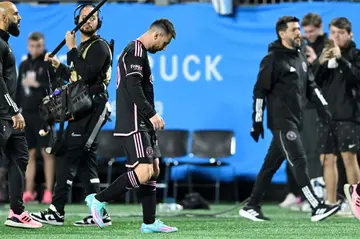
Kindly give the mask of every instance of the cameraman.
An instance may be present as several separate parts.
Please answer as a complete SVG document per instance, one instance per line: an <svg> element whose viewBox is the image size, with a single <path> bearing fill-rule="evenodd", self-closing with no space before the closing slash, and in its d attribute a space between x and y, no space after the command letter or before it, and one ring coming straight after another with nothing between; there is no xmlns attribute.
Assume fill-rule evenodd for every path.
<svg viewBox="0 0 360 239"><path fill-rule="evenodd" d="M106 41L97 35L97 31L101 26L102 21L99 17L99 11L92 16L89 19L80 29L81 43L77 49L75 34L68 32L66 34L66 44L69 50L67 54L67 62L71 64L69 68L63 64L55 57L50 57L48 52L45 57L45 61L49 60L56 69L57 75L64 79L69 79L70 83L78 81L85 81L88 87L93 100L92 105L92 109L81 117L68 122L62 147L56 153L57 157L56 162L56 181L53 199L51 204L47 210L30 214L37 221L52 225L64 225L65 205L68 199L68 194L71 187L77 170L79 170L81 180L84 186L86 195L87 194L100 192L100 182L97 171L96 152L98 145L96 138L102 126L104 125L109 114L108 94L106 88L109 83L111 74L112 55L112 51ZM94 9L93 5L85 4L79 6L75 11L79 10L79 15L75 17L75 24L81 21ZM91 215L81 220L74 223L75 226L88 226L95 225ZM111 225L111 220L105 210L103 220L105 225Z"/></svg>

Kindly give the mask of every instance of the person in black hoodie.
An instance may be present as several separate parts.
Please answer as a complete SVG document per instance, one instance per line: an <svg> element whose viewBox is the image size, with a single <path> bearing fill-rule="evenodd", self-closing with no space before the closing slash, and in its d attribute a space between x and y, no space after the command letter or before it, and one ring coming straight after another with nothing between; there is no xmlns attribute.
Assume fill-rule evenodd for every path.
<svg viewBox="0 0 360 239"><path fill-rule="evenodd" d="M17 97L16 101L27 123L27 127L25 129L26 137L28 142L29 156L29 160L26 173L26 188L23 197L24 204L25 203L35 200L37 195L34 191L34 187L36 172L36 155L37 150L41 150L41 154L44 160L44 168L46 187L42 199L42 203L50 204L52 199L52 193L54 177L54 157L51 155L46 153L45 150L50 140L49 135L41 137L38 132L42 129L43 122L40 116L39 109L40 104L49 91L49 78L47 72L48 64L44 61L45 53L44 37L42 33L38 32L32 32L28 38L28 48L29 52L27 58L20 63L17 84Z"/></svg>
<svg viewBox="0 0 360 239"><path fill-rule="evenodd" d="M316 121L317 117L316 107L314 103L308 100L303 113L303 127L300 133L303 143L304 148L306 153L310 179L311 179L311 183L316 194L320 198L324 198L324 190L325 184L322 176L323 172L321 163L319 159L320 155L317 142L318 140ZM301 24L304 34L303 39L304 41L302 46L304 51L307 56L308 62L311 66L315 62L321 54L326 42L328 38L327 34L323 32L323 25L321 16L315 13L308 13L302 19ZM286 168L287 180L288 178L287 184L289 192L284 201L279 206L285 208L290 208L298 205L297 197L301 195L291 170L291 166L287 163ZM311 210L307 203L304 203L302 209L306 211Z"/></svg>
<svg viewBox="0 0 360 239"><path fill-rule="evenodd" d="M334 42L324 49L323 53L320 55L316 70L316 80L323 92L329 104L329 109L333 116L333 121L329 124L325 124L321 122L318 124L319 140L319 144L321 152L321 159L325 161L328 165L324 170L331 171L323 173L333 176L327 182L327 187L332 188L328 193L328 199L329 203L333 204L337 203L336 191L338 176L338 170L336 166L337 157L337 153L340 152L344 163L348 184L356 184L360 179L360 172L356 154L359 149L358 129L360 121L359 100L360 64L360 51L356 49L356 45L352 40L352 30L351 23L347 18L341 17L332 20L330 24L330 38Z"/></svg>
<svg viewBox="0 0 360 239"><path fill-rule="evenodd" d="M259 221L270 220L263 215L260 205L260 202L265 191L270 185L273 176L285 159L289 162L293 173L301 190L313 209L311 219L311 221L318 221L323 220L335 213L339 210L339 205L330 206L319 200L311 187L306 165L306 156L299 132L301 131L303 116L303 111L307 98L316 102L319 115L324 122L331 121L331 115L327 109L327 103L313 79L313 76L308 64L306 56L301 49L301 37L299 21L296 17L284 16L277 21L276 26L276 31L278 40L270 44L268 54L262 59L258 76L254 89L253 125L251 131L251 135L257 143L260 136L264 138L263 117L263 113L267 104L267 125L273 134L273 138L269 149L252 191L249 201L239 212L240 216L255 221Z"/></svg>

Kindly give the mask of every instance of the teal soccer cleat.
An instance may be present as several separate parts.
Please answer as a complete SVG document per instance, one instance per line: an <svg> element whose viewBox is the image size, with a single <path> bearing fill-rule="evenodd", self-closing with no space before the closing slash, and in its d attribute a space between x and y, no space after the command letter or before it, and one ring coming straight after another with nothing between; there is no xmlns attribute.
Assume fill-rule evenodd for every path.
<svg viewBox="0 0 360 239"><path fill-rule="evenodd" d="M153 224L145 224L143 223L140 229L141 232L144 233L165 233L176 232L179 230L175 227L171 227L166 225L161 221L158 219L157 218Z"/></svg>
<svg viewBox="0 0 360 239"><path fill-rule="evenodd" d="M87 206L88 206L94 221L101 229L105 226L103 222L103 216L106 203L98 201L95 197L96 194L89 194L85 199L86 204L87 202Z"/></svg>

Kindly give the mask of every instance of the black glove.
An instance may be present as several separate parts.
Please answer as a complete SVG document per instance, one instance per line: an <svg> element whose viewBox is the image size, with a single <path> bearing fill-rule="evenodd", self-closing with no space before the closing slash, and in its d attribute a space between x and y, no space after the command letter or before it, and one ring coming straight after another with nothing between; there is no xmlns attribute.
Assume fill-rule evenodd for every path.
<svg viewBox="0 0 360 239"><path fill-rule="evenodd" d="M260 134L261 136L261 138L264 139L264 130L262 122L255 122L254 124L253 122L253 126L251 130L251 133L250 133L253 139L257 142L258 142L259 138Z"/></svg>
<svg viewBox="0 0 360 239"><path fill-rule="evenodd" d="M332 120L332 115L328 109L327 107L323 107L318 110L318 116L320 120L320 122L324 123L325 124L329 124Z"/></svg>

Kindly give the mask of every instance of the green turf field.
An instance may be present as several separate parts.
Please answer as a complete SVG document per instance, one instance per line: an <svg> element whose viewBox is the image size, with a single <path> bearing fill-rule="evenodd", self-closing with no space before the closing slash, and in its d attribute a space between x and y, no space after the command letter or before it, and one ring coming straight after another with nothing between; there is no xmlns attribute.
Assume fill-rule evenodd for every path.
<svg viewBox="0 0 360 239"><path fill-rule="evenodd" d="M272 205L268 205L263 207L265 215L271 218L272 222L252 222L238 217L238 210L234 210L218 217L173 217L174 214L164 213L159 213L159 218L168 224L178 227L179 232L170 234L154 234L144 235L139 232L139 227L142 221L141 214L141 207L137 205L126 206L124 205L109 205L108 210L112 217L113 221L113 226L102 229L95 227L78 227L72 226L72 222L86 215L87 209L86 205L71 205L67 207L66 225L61 227L51 226L46 225L42 228L37 230L20 229L16 229L3 226L7 213L6 207L0 211L1 216L0 237L1 239L5 238L46 239L97 238L195 238L199 239L206 238L253 238L260 239L281 238L285 239L292 238L312 239L319 238L360 238L360 224L358 220L354 218L346 218L338 216L334 216L327 220L320 222L312 223L308 214L300 212L291 212ZM223 205L219 206L212 206L212 211L194 211L197 213L214 213L230 209L234 205ZM28 205L27 210L31 212L46 208L42 205Z"/></svg>

